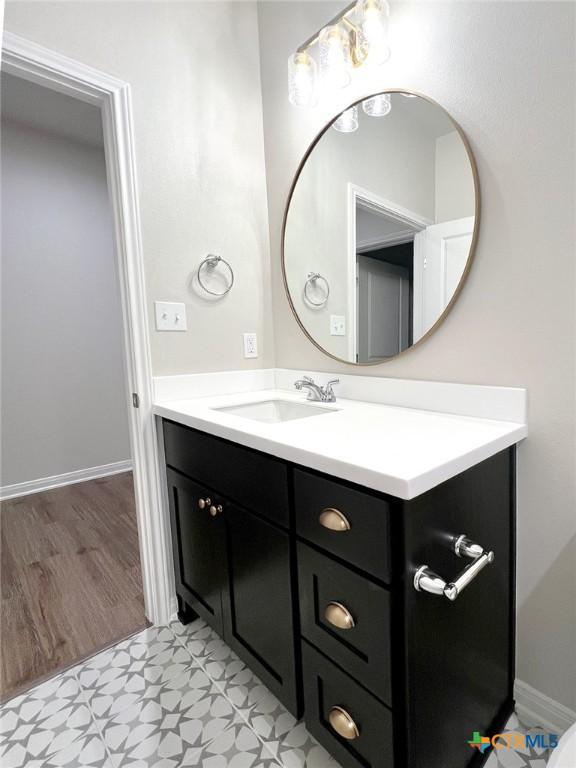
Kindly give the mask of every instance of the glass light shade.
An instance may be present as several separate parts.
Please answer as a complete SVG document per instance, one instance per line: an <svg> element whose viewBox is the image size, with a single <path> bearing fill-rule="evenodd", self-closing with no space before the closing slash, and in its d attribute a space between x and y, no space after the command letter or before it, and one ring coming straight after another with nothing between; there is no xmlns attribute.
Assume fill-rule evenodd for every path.
<svg viewBox="0 0 576 768"><path fill-rule="evenodd" d="M289 102L294 105L300 107L309 107L314 105L316 98L317 64L310 54L305 51L300 51L291 55L288 60L288 80Z"/></svg>
<svg viewBox="0 0 576 768"><path fill-rule="evenodd" d="M375 117L381 117L386 115L390 112L392 107L390 94L382 93L384 94L379 94L363 101L363 109L366 114Z"/></svg>
<svg viewBox="0 0 576 768"><path fill-rule="evenodd" d="M340 115L333 123L333 128L338 131L344 133L351 133L358 129L358 107L354 105Z"/></svg>
<svg viewBox="0 0 576 768"><path fill-rule="evenodd" d="M359 31L358 47L360 55L365 65L382 65L390 56L388 37L389 6L386 0L357 0L356 7L356 21Z"/></svg>
<svg viewBox="0 0 576 768"><path fill-rule="evenodd" d="M329 88L341 88L346 86L350 83L352 62L351 58L350 39L349 35L340 25L333 25L322 28L319 36L320 56L320 70L323 83Z"/></svg>

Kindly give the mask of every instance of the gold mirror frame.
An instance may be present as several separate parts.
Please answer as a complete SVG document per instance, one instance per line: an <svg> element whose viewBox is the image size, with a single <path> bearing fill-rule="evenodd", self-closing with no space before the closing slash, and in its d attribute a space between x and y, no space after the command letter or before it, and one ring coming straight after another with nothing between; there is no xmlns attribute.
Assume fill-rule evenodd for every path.
<svg viewBox="0 0 576 768"><path fill-rule="evenodd" d="M281 234L281 255L283 282L287 298L292 312L298 324L305 335L314 346L324 354L338 362L353 366L368 366L383 365L410 352L422 344L437 330L447 317L462 292L475 256L480 224L480 189L477 164L467 137L462 128L445 108L433 99L418 92L402 88L391 88L364 96L349 105L330 120L316 136L307 149L298 167L290 188L284 212ZM385 360L359 363L347 360L330 353L313 338L298 315L289 290L286 269L285 238L288 214L293 195L300 176L310 155L325 133L329 130L336 119L351 107L360 105L364 101L380 94L395 94L393 93L406 94L423 99L441 110L451 122L461 138L469 160L473 178L475 196L474 229L468 257L462 276L449 302L434 324L419 340L397 354Z"/></svg>

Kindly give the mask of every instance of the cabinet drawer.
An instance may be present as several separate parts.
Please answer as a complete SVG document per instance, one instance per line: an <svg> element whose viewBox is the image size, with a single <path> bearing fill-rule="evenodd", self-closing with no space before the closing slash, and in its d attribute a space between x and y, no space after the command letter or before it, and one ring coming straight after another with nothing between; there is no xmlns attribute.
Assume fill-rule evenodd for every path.
<svg viewBox="0 0 576 768"><path fill-rule="evenodd" d="M169 421L163 421L166 463L181 472L196 479L226 496L270 519L285 526L289 525L289 513L287 468L285 464L273 458L226 441Z"/></svg>
<svg viewBox="0 0 576 768"><path fill-rule="evenodd" d="M299 536L312 542L348 562L386 582L390 581L389 550L389 504L385 500L316 475L300 470L294 470L296 525ZM330 518L325 523L331 524L331 520L343 520L344 529L336 530L325 527L320 520L321 516Z"/></svg>
<svg viewBox="0 0 576 768"><path fill-rule="evenodd" d="M393 768L393 735L391 711L304 641L303 648L305 719L308 729L312 734L344 768ZM357 729L357 736L350 740L339 735L331 724L331 711L336 716L340 713L340 721L345 720L345 712L350 716Z"/></svg>
<svg viewBox="0 0 576 768"><path fill-rule="evenodd" d="M390 663L390 597L388 591L333 560L300 542L298 548L298 562L301 627L303 636L387 704L391 704Z"/></svg>

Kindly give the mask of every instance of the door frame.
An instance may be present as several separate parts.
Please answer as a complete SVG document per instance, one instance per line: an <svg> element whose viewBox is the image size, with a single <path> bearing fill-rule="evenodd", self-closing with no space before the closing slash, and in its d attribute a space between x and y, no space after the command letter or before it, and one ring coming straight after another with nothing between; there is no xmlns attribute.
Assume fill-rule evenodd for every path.
<svg viewBox="0 0 576 768"><path fill-rule="evenodd" d="M122 309L124 350L127 384L126 398L133 463L134 485L146 616L154 624L165 623L170 619L174 589L169 556L170 533L164 509L155 419L153 415L153 388L148 319L140 222L130 84L12 33L4 32L2 46L2 71L99 107L102 114L107 180L114 223L116 252Z"/></svg>
<svg viewBox="0 0 576 768"><path fill-rule="evenodd" d="M414 227L422 231L434 221L382 197L375 193L349 181L347 187L347 292L348 314L347 320L349 332L348 339L348 350L349 360L356 361L357 349L357 293L356 289L357 279L356 236L356 209L358 201L366 208L385 214L401 223L406 223L409 227L399 240L399 235L371 244L372 248L381 245L406 242L409 235L413 233Z"/></svg>

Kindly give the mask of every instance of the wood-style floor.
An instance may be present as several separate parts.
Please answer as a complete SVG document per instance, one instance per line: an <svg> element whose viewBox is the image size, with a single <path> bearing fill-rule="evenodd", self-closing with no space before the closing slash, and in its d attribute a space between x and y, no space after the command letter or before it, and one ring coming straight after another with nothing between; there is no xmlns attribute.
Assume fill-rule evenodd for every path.
<svg viewBox="0 0 576 768"><path fill-rule="evenodd" d="M1 517L0 698L5 699L61 669L146 626L144 611L132 472L76 484L3 502Z"/></svg>

